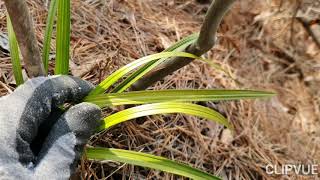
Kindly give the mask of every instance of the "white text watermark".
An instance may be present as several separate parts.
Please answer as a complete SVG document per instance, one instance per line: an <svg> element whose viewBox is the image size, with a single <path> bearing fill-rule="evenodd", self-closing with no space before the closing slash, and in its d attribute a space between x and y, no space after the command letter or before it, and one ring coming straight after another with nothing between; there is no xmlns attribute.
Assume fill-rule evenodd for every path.
<svg viewBox="0 0 320 180"><path fill-rule="evenodd" d="M299 175L315 175L319 174L319 171L320 169L318 164L309 164L305 165L301 164L294 164L276 165L269 164L265 166L266 170L266 173L270 175L288 175L293 173Z"/></svg>

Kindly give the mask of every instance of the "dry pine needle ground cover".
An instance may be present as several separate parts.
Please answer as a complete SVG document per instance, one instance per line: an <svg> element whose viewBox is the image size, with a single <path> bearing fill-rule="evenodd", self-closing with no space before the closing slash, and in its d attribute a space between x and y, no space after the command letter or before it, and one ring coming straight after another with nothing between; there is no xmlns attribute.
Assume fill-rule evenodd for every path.
<svg viewBox="0 0 320 180"><path fill-rule="evenodd" d="M221 73L200 62L195 62L180 70L153 87L157 89L219 88L234 89L260 89L277 92L278 96L268 100L256 100L232 102L207 103L207 106L215 108L224 113L235 126L235 135L212 122L199 120L193 117L180 115L158 116L143 118L117 126L92 138L89 145L120 148L148 152L186 163L211 173L232 179L279 179L279 176L270 176L265 173L265 165L270 164L306 164L319 163L320 159L319 147L320 141L320 94L319 90L320 78L320 55L319 46L301 22L291 17L301 15L319 20L320 8L318 1L243 0L237 2L225 18L218 33L219 43L206 55L212 60L219 63L237 79L237 83ZM207 0L160 0L72 0L71 73L96 84L117 68L139 57L161 51L175 41L185 36L198 31L209 4ZM182 179L179 177L160 172L113 162L89 162L83 158L78 171L81 176L86 179ZM0 52L0 96L10 93L15 88L8 51L2 48ZM30 0L28 4L33 14L40 48L42 44L48 2L44 0ZM5 8L1 1L0 20L1 35L6 33ZM314 177L292 175L280 177L286 179L314 179ZM316 24L311 27L320 33L320 27ZM52 54L54 58L54 40L52 41Z"/></svg>

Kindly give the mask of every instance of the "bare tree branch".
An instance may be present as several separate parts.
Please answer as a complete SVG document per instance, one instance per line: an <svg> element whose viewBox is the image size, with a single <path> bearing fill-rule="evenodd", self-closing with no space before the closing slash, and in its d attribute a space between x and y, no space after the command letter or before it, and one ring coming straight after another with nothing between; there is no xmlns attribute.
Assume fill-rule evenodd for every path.
<svg viewBox="0 0 320 180"><path fill-rule="evenodd" d="M33 22L31 17L25 0L4 0L8 13L9 13L19 46L29 76L32 77L42 76L46 74L43 65L38 47L34 29L33 26Z"/></svg>
<svg viewBox="0 0 320 180"><path fill-rule="evenodd" d="M219 26L225 14L230 8L231 6L236 0L214 0L210 6L201 29L199 37L195 43L188 46L184 51L200 56L205 53L213 47L215 43L216 39L216 33ZM161 65L153 71L149 73L138 81L132 86L132 90L142 90L147 88L156 82L162 79L166 76L172 73L188 64L194 60L190 58L176 57L178 58L173 58L166 62Z"/></svg>

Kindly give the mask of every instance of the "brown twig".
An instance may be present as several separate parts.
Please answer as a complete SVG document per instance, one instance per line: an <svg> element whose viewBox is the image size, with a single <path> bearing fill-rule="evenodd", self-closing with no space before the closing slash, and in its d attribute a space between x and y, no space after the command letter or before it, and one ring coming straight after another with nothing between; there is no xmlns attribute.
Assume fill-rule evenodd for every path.
<svg viewBox="0 0 320 180"><path fill-rule="evenodd" d="M311 27L313 24L313 21L307 21L309 20L306 19L301 17L297 17L297 19L303 26L307 32L312 38L318 47L320 48L320 38L316 36L316 34L312 31ZM315 20L314 22L316 22L320 20Z"/></svg>
<svg viewBox="0 0 320 180"><path fill-rule="evenodd" d="M44 68L41 58L39 50L37 45L37 41L34 30L33 26L33 22L31 17L25 0L4 0L7 10L11 19L12 23L17 39L22 56L29 76L32 77L42 76L46 74Z"/></svg>
<svg viewBox="0 0 320 180"><path fill-rule="evenodd" d="M205 53L213 47L215 43L216 39L216 33L219 26L225 14L236 0L214 0L210 6L201 29L199 37L195 43L188 46L184 51L190 53L200 56ZM194 60L190 58L176 57L178 58L173 58L159 66L159 67L142 78L138 81L132 86L132 90L141 90L145 89L154 83L162 79L166 76L172 73L188 64Z"/></svg>
<svg viewBox="0 0 320 180"><path fill-rule="evenodd" d="M295 20L301 7L301 2L300 0L296 0L296 5L292 19L291 23L290 27L291 25L290 32L290 42L293 46L294 42L293 36L294 32L294 28Z"/></svg>

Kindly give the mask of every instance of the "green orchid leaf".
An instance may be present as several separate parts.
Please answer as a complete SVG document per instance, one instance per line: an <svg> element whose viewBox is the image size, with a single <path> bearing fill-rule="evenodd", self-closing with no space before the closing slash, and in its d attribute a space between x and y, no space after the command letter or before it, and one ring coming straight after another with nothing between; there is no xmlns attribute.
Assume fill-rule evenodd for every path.
<svg viewBox="0 0 320 180"><path fill-rule="evenodd" d="M46 72L48 72L48 66L49 58L51 43L51 39L53 30L53 26L57 10L57 0L51 0L48 13L47 22L45 32L43 49L42 56L43 61Z"/></svg>
<svg viewBox="0 0 320 180"><path fill-rule="evenodd" d="M70 17L70 0L58 0L57 22L56 53L56 57L55 74L68 74L69 70L69 58L70 38L70 28L71 24Z"/></svg>
<svg viewBox="0 0 320 180"><path fill-rule="evenodd" d="M223 125L228 128L232 129L232 127L228 120L219 113L209 108L202 106L194 104L189 103L171 102L166 102L162 103L147 104L134 107L118 112L109 116L104 119L104 124L98 129L100 130L107 129L113 126L126 121L145 116L152 115L160 114L175 113L182 113L208 119Z"/></svg>
<svg viewBox="0 0 320 180"><path fill-rule="evenodd" d="M88 159L101 161L102 160L108 160L120 162L154 169L182 176L197 180L219 180L220 178L182 163L170 160L163 157L156 156L145 153L126 150L117 149L109 148L87 148L86 155Z"/></svg>
<svg viewBox="0 0 320 180"><path fill-rule="evenodd" d="M126 105L133 104L140 104L153 103L173 101L178 102L206 101L234 100L247 99L259 98L263 98L270 97L275 95L274 93L262 91L242 90L151 90L146 91L138 91L118 93L114 93L95 95L87 96L84 101L96 104L102 108L110 106Z"/></svg>
<svg viewBox="0 0 320 180"><path fill-rule="evenodd" d="M167 60L167 58L160 58L162 59L155 60L148 63L138 69L133 73L117 86L111 91L114 92L122 92L128 88L133 84L139 79L143 76L149 72L157 66ZM163 52L175 52L183 50L185 48L189 45L196 41L198 37L198 33L194 34L193 34L175 43L171 46L164 50Z"/></svg>
<svg viewBox="0 0 320 180"><path fill-rule="evenodd" d="M90 92L90 95L95 95L104 93L105 91L121 78L128 73L142 65L143 65L149 62L163 58L175 57L177 56L182 57L186 57L198 59L202 59L201 58L192 54L184 52L161 52L163 53L159 53L143 57L128 64L113 73L109 76L97 86L94 90Z"/></svg>
<svg viewBox="0 0 320 180"><path fill-rule="evenodd" d="M8 36L9 40L10 52L11 60L13 68L14 77L17 85L23 84L24 82L22 73L22 69L20 61L19 53L20 53L18 44L13 27L9 16L7 13L7 22Z"/></svg>

